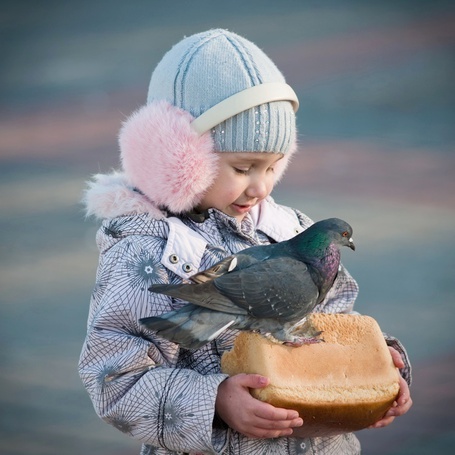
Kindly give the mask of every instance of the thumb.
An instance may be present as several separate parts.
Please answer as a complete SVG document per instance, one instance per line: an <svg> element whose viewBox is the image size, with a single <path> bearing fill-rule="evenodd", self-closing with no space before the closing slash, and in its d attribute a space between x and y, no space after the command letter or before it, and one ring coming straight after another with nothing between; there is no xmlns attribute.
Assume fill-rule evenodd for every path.
<svg viewBox="0 0 455 455"><path fill-rule="evenodd" d="M261 388L265 387L269 384L269 380L267 377L257 374L239 374L238 377L239 383L244 387L256 389L257 388Z"/></svg>

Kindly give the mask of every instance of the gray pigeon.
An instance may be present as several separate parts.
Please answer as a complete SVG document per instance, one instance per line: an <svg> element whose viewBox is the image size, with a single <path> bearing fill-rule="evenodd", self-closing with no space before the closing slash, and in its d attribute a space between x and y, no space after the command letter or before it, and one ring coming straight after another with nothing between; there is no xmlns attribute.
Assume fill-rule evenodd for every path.
<svg viewBox="0 0 455 455"><path fill-rule="evenodd" d="M286 344L298 346L303 344L321 341L316 334L293 333L293 327L304 318L322 301L333 284L340 267L340 246L347 246L354 250L351 226L343 220L332 218L317 222L304 231L289 240L269 245L253 246L222 260L210 268L191 277L192 284L181 284L177 285L159 284L152 285L148 290L191 302L181 308L158 316L139 319L140 323L161 336L186 348L196 349L211 341L228 328L258 332Z"/></svg>

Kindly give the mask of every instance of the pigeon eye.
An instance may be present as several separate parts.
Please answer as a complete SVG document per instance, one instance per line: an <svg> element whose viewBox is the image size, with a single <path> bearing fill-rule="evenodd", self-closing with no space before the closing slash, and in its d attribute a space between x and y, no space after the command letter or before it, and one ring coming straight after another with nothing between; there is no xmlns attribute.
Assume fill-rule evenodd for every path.
<svg viewBox="0 0 455 455"><path fill-rule="evenodd" d="M342 234L343 237L348 237L349 235L347 231L344 231Z"/></svg>

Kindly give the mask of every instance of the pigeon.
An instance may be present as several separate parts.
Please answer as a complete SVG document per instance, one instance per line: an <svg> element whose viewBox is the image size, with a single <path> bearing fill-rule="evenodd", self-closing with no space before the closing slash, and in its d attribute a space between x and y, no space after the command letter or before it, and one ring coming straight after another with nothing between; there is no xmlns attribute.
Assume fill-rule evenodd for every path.
<svg viewBox="0 0 455 455"><path fill-rule="evenodd" d="M257 332L277 342L293 346L318 342L320 333L300 333L294 329L325 297L336 279L340 266L340 246L346 246L355 250L352 238L352 227L346 222L337 218L330 218L315 223L291 239L273 244L253 246L225 258L207 270L197 273L190 278L191 283L174 285L166 284L154 284L148 290L190 302L179 309L157 316L143 318L139 320L142 325L166 339L189 349L197 349L213 340L227 329Z"/></svg>

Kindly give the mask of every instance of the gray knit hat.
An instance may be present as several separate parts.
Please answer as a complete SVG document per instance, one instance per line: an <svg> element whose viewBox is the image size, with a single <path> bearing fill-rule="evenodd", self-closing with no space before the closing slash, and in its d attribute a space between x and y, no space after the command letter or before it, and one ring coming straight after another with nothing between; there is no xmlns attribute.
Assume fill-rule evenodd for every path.
<svg viewBox="0 0 455 455"><path fill-rule="evenodd" d="M268 91L268 95L258 97L258 105L250 101L247 109L243 110L245 106L234 110L232 114L219 117L220 123L208 123L213 138L215 151L240 152L265 152L286 153L290 151L295 143L296 132L294 112L299 104L291 88L285 84L285 79L272 61L253 43L238 35L223 29L214 29L185 38L166 53L153 72L149 88L147 103L164 100L190 113L196 119L215 106L239 93L257 86ZM290 91L289 96L278 96L276 101L269 93L275 89L282 92L283 87ZM211 110L206 117L216 118ZM249 90L248 95L252 94L255 90ZM201 132L209 129L203 126Z"/></svg>

